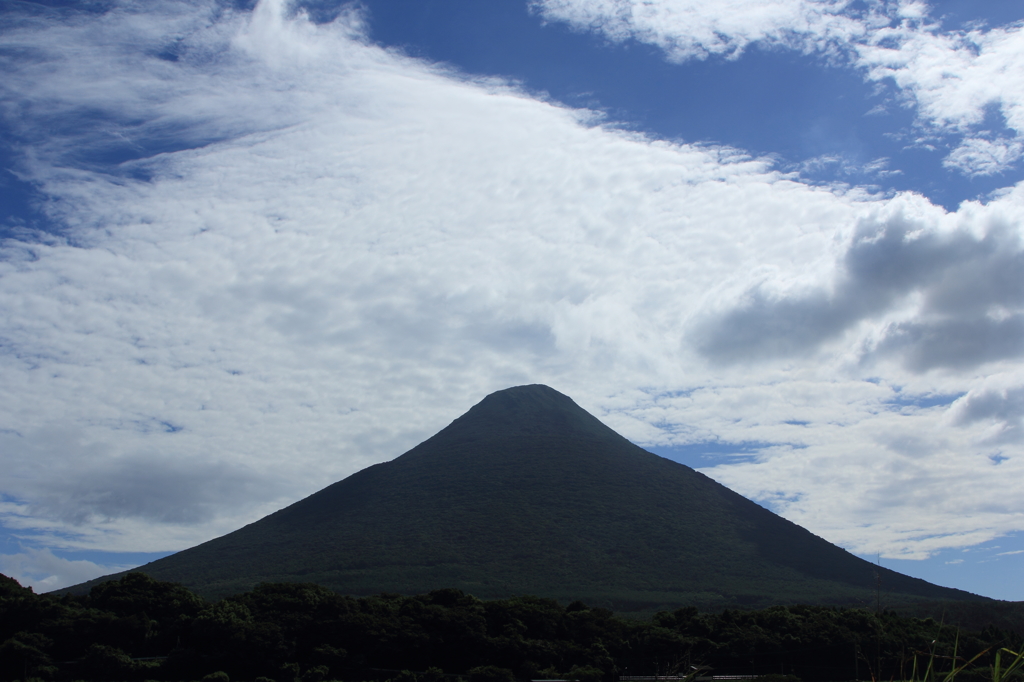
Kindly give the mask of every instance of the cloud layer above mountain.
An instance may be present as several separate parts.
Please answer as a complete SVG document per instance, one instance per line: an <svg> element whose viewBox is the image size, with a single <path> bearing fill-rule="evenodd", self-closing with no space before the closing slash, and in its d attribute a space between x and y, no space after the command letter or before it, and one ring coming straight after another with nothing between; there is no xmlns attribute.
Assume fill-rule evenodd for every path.
<svg viewBox="0 0 1024 682"><path fill-rule="evenodd" d="M226 532L374 462L391 459L444 426L489 392L521 383L549 383L639 444L759 443L758 456L706 472L832 541L858 551L916 558L1024 528L1021 392L1024 388L1024 186L949 212L918 195L814 186L732 148L658 140L617 128L596 113L543 100L501 80L474 78L373 45L357 9L319 26L272 0L249 13L192 1L118 5L103 13L39 9L18 13L2 34L0 99L19 178L37 188L47 224L16 224L0 247L0 442L4 455L0 522L45 547L137 551L176 550ZM903 6L897 21L843 15L841 6L821 3L757 3L771 16L677 4L585 3L534 3L548 20L653 42L674 59L739 53L754 41L777 41L819 51L839 44L868 78L894 78L917 104L922 130L955 129L968 150L948 163L972 173L1010 158L1019 140L1020 27L947 36ZM994 101L1016 137L980 137L978 111ZM929 81L931 58L958 70L957 86Z"/></svg>

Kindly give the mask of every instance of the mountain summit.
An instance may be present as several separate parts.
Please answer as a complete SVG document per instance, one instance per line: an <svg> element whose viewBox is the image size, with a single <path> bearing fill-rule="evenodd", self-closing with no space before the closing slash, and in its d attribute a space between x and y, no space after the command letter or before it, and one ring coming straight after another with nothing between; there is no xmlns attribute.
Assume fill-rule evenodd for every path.
<svg viewBox="0 0 1024 682"><path fill-rule="evenodd" d="M562 394L541 384L494 392L434 436L394 460L369 467L255 523L227 535L138 568L156 579L176 581L208 597L244 591L261 581L312 581L347 594L416 593L453 586L482 598L532 594L628 610L692 604L706 607L787 603L869 604L880 586L890 602L923 599L983 599L965 592L941 587L874 566L752 502L690 468L647 452L629 442Z"/></svg>

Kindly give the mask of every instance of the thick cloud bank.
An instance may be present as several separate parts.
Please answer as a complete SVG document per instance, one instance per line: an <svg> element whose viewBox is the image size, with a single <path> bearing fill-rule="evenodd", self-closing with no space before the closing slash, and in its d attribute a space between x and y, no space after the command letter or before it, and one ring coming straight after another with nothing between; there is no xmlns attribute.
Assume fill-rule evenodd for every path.
<svg viewBox="0 0 1024 682"><path fill-rule="evenodd" d="M761 284L746 294L746 301L709 323L697 343L703 355L720 362L751 358L794 357L813 350L864 322L919 298L908 319L891 321L865 354L865 361L878 354L897 354L909 370L918 373L938 368L971 370L991 362L1019 359L1024 353L1024 253L1021 249L1019 226L1024 216L1015 205L1007 214L990 212L981 220L965 208L957 221L942 217L909 216L901 212L862 220L839 259L833 281L803 291L772 295Z"/></svg>
<svg viewBox="0 0 1024 682"><path fill-rule="evenodd" d="M4 460L0 520L32 544L117 551L174 551L237 527L369 464L392 458L439 429L490 391L522 383L547 382L640 444L759 443L757 457L707 472L830 540L859 551L916 558L1024 528L1021 434L1024 187L950 213L913 194L883 197L806 185L737 150L663 142L608 127L596 115L532 98L506 83L468 78L369 44L357 12L319 26L267 0L249 14L196 3L124 4L104 13L52 12L13 15L2 35L2 108L22 179L37 187L52 228L24 225L0 246L0 440ZM4 566L48 565L48 555L6 557Z"/></svg>

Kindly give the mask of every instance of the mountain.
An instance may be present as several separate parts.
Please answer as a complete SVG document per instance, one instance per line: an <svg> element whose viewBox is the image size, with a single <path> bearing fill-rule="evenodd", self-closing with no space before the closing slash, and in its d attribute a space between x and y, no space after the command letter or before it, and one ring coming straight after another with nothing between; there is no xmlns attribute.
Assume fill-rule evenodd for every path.
<svg viewBox="0 0 1024 682"><path fill-rule="evenodd" d="M215 597L244 591L261 581L311 581L344 593L360 595L388 592L412 594L453 586L484 599L525 593L587 603L624 611L687 605L709 606L799 603L873 605L880 594L887 604L925 600L984 600L976 595L938 586L872 565L748 500L690 468L645 451L623 438L562 394L544 385L530 385L494 392L434 436L392 461L374 465L237 531L138 568L156 579L178 582L203 595Z"/></svg>

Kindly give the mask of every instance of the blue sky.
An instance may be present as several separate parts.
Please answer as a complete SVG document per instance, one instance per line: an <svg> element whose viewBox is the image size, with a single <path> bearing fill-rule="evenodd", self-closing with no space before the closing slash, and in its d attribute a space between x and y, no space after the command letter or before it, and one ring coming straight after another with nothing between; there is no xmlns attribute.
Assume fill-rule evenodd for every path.
<svg viewBox="0 0 1024 682"><path fill-rule="evenodd" d="M1019 600L1024 524L1024 183L1024 10L1011 3L557 0L220 3L183 1L5 3L0 32L0 167L0 571L46 590L133 565L223 534L373 463L391 459L435 432L491 391L526 382L552 385L645 448L695 467L827 539L896 570L994 597Z"/></svg>
<svg viewBox="0 0 1024 682"><path fill-rule="evenodd" d="M882 190L914 190L953 210L964 199L975 199L1021 179L1020 171L972 178L941 168L942 151L916 148L906 144L915 119L913 110L898 105L899 92L889 84L866 82L857 70L824 66L819 56L754 44L744 58L693 60L681 65L666 61L663 51L635 40L610 45L606 37L558 23L538 21L538 13L519 0L481 4L466 2L367 2L371 38L417 56L454 65L468 74L483 74L515 79L534 92L572 106L598 108L616 123L660 138L726 144L757 155L776 155L782 168L799 168L807 160L826 156L839 158L803 172L809 180L875 184ZM940 3L932 11L956 29L971 21L1018 22L1024 13L1005 3ZM879 159L887 159L886 169L900 171L882 181L866 167ZM994 111L989 126L1004 128L1000 115Z"/></svg>

